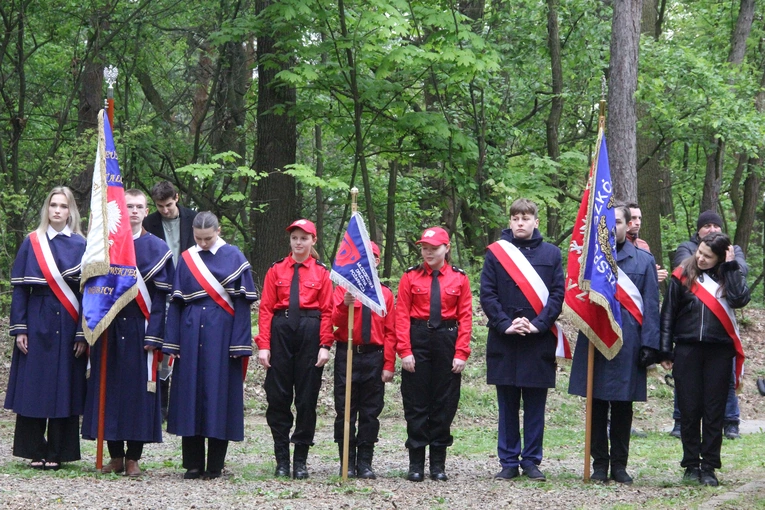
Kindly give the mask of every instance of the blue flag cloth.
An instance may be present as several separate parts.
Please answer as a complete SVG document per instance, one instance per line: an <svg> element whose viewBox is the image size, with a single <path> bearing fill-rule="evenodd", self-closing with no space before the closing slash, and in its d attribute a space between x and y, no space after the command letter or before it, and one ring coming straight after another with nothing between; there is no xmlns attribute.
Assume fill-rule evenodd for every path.
<svg viewBox="0 0 765 510"><path fill-rule="evenodd" d="M599 133L597 153L585 197L587 210L583 220L581 250L578 283L579 289L575 289L571 296L567 295L567 304L574 303L574 310L584 323L574 320L606 358L611 360L622 347L621 308L616 298L618 268L616 260L615 218L613 190L607 151L606 138L601 129ZM574 298L582 299L581 291L587 292L587 301L600 307L588 310L578 310L579 305ZM569 261L569 280L573 280L572 268L570 256ZM577 236L572 236L572 245Z"/></svg>
<svg viewBox="0 0 765 510"><path fill-rule="evenodd" d="M93 345L123 307L136 298L138 291L137 283L138 273L132 232L127 211L123 184L110 125L105 110L99 112L99 138L92 184L91 211L86 250L82 259L82 301L83 331L89 344Z"/></svg>
<svg viewBox="0 0 765 510"><path fill-rule="evenodd" d="M359 212L353 213L333 264L330 276L331 280L344 288L363 304L379 315L383 316L387 315L387 310L376 268L370 240L363 220Z"/></svg>

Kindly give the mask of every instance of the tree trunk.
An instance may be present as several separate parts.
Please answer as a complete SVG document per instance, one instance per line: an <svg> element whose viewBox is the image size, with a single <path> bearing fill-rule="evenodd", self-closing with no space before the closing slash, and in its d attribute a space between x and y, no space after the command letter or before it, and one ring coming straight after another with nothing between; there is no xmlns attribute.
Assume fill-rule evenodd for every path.
<svg viewBox="0 0 765 510"><path fill-rule="evenodd" d="M399 162L395 160L390 164L389 171L389 177L387 193L386 216L386 230L383 269L383 278L390 278L392 274L392 265L394 253L394 249L396 245L395 226L395 212L397 183L397 179L399 168Z"/></svg>
<svg viewBox="0 0 765 510"><path fill-rule="evenodd" d="M324 233L324 212L323 195L321 187L317 186L315 189L315 197L317 210L316 215L317 241L316 248L321 257L327 260L335 254L328 254L325 252ZM314 128L315 149L316 171L316 175L319 179L323 177L324 169L322 130L321 125L317 123Z"/></svg>
<svg viewBox="0 0 765 510"><path fill-rule="evenodd" d="M563 78L558 20L558 12L559 0L547 0L548 10L548 46L550 54L552 81L552 100L550 112L546 121L546 139L548 156L554 161L558 161L560 157L560 152L558 136L564 101L563 96ZM559 217L559 208L547 206L547 238L556 239L560 234ZM551 183L553 187L559 188L560 180L557 173L552 176ZM565 198L563 194L558 194L558 202L563 203Z"/></svg>
<svg viewBox="0 0 765 510"><path fill-rule="evenodd" d="M704 184L700 212L716 209L720 194L724 162L725 148L725 142L717 138L713 135L706 150L707 160ZM750 33L754 15L755 0L741 0L739 14L731 38L731 47L728 62L736 66L740 65L743 61L746 47L746 42Z"/></svg>
<svg viewBox="0 0 765 510"><path fill-rule="evenodd" d="M614 0L610 50L607 129L610 167L615 197L623 201L637 201L637 151L636 128L637 119L634 97L637 85L639 38L642 0Z"/></svg>
<svg viewBox="0 0 765 510"><path fill-rule="evenodd" d="M648 105L637 104L637 114L640 121L641 128L637 133L637 171L638 203L641 208L643 219L639 236L648 243L658 264L664 266L661 232L661 204L663 186L662 179L662 170L660 166L660 156L658 148L660 143L653 134L654 128ZM641 15L641 33L658 39L660 32L658 25L658 0L643 0Z"/></svg>
<svg viewBox="0 0 765 510"><path fill-rule="evenodd" d="M251 214L252 246L249 257L258 281L261 285L266 271L272 262L285 256L289 251L288 237L284 230L291 222L297 219L295 182L293 178L283 173L284 166L296 163L297 133L295 117L289 114L296 101L296 92L294 88L276 79L275 75L282 70L289 68L289 64L277 45L277 34L262 33L257 39L258 68L257 141L255 167L256 171L270 174L252 187L251 196L253 209ZM259 14L276 0L257 0L255 13ZM274 108L280 104L285 108ZM261 213L259 207L265 208Z"/></svg>

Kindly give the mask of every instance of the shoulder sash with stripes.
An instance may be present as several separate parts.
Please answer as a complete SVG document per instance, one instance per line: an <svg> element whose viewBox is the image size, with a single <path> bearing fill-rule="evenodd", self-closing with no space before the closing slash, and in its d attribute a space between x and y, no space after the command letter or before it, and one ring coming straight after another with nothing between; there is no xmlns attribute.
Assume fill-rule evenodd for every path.
<svg viewBox="0 0 765 510"><path fill-rule="evenodd" d="M215 302L228 313L233 316L235 312L233 302L230 296L218 280L212 274L200 257L196 249L193 247L185 251L182 255L195 279Z"/></svg>
<svg viewBox="0 0 765 510"><path fill-rule="evenodd" d="M644 308L642 296L636 285L622 269L618 267L618 273L616 293L616 298L619 302L632 316L642 327L643 321L643 312Z"/></svg>
<svg viewBox="0 0 765 510"><path fill-rule="evenodd" d="M735 362L736 388L738 388L743 376L743 368L745 357L734 312L725 298L718 298L719 284L710 277L706 276L702 282L699 278L694 286L690 290L715 316L721 323L733 342L736 351ZM673 272L673 276L679 279L684 285L688 278L683 275L682 267L678 266Z"/></svg>
<svg viewBox="0 0 765 510"><path fill-rule="evenodd" d="M79 317L79 302L76 296L69 286L67 285L56 264L48 242L47 235L39 236L35 230L30 235L30 239L37 262L42 271L46 281L56 296L72 318L77 321Z"/></svg>
<svg viewBox="0 0 765 510"><path fill-rule="evenodd" d="M148 330L152 304L152 300L142 274L136 267L137 275L137 279L138 293L136 301L141 311L145 318L145 330ZM154 349L147 352L147 392L156 393L157 370L158 366L162 359L162 352Z"/></svg>
<svg viewBox="0 0 765 510"><path fill-rule="evenodd" d="M539 314L547 303L549 291L538 273L518 248L508 241L500 240L488 246L489 250L494 254L502 266L516 283L537 314ZM567 359L571 359L571 351L569 343L559 324L554 323L549 330L557 337L556 356Z"/></svg>

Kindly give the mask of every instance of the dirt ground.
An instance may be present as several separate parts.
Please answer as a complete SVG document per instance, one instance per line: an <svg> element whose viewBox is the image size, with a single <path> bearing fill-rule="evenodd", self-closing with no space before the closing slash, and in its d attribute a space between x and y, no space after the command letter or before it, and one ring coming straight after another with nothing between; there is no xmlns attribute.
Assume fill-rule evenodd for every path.
<svg viewBox="0 0 765 510"><path fill-rule="evenodd" d="M450 455L447 462L448 482L410 483L403 478L408 460L401 440L403 421L399 411L385 414L375 458L377 481L352 480L344 486L337 475L337 454L332 439L332 411L321 413L316 442L309 458L310 479L305 481L277 481L272 478L271 440L263 415L262 372L251 366L246 393L247 402L260 402L248 408L245 442L231 444L223 479L211 481L181 480L180 439L166 434L164 443L146 446L142 463L146 472L139 480L114 475L104 476L95 474L93 442L83 442L83 460L66 466L56 473L27 470L26 461L12 457L14 413L0 410L0 508L160 508L165 509L200 508L385 508L510 508L539 509L669 507L686 507L706 503L705 508L743 508L751 506L736 498L740 493L761 503L765 498L765 485L751 484L765 479L765 472L723 472L720 489L692 489L678 483L680 468L656 468L645 455L630 468L637 481L631 486L583 485L581 445L577 444L547 448L542 466L550 481L540 484L527 481L497 482L491 478L499 467L493 445L475 453ZM765 374L765 353L761 346L765 333L765 311L750 309L745 314L742 331L748 356L746 384L739 401L743 420L765 419L765 399L758 394L754 382L757 374ZM635 427L648 432L657 432L671 424L669 404L665 399L636 405ZM6 336L0 352L0 399L4 399L10 361L11 339ZM492 431L496 425L496 417L473 418L458 414L457 425L462 428L483 427ZM325 370L320 406L332 410L331 371ZM633 452L652 447L656 434L632 440ZM560 389L551 392L550 407L573 401ZM388 386L390 406L401 406L397 387ZM663 383L663 373L657 373L649 380L654 389ZM577 403L571 412L582 414L581 406ZM563 367L560 376L565 382L568 368ZM731 502L722 502L721 495L732 498ZM484 363L479 356L469 362ZM2 330L7 331L7 323L0 323Z"/></svg>

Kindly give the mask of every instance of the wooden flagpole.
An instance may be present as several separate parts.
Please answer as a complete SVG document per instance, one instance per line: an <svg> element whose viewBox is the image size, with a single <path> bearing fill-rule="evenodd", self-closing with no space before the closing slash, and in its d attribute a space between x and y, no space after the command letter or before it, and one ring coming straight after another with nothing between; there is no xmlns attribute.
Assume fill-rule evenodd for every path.
<svg viewBox="0 0 765 510"><path fill-rule="evenodd" d="M594 375L594 363L595 347L591 340L588 347L586 405L585 436L584 474L583 478L584 482L590 482L590 477L591 444L592 432L593 383ZM606 96L606 81L604 76L602 79L602 96L599 106L599 132L604 129L605 120Z"/></svg>
<svg viewBox="0 0 765 510"><path fill-rule="evenodd" d="M106 368L107 362L108 336L108 328L101 334L101 352L99 382L99 406L97 440L96 469L99 473L103 466L103 450L105 423L106 390L107 378ZM104 68L104 78L109 86L107 90L107 98L105 102L105 110L108 117L110 127L113 135L114 129L114 96L113 98L114 91L113 86L116 81L118 73L118 69L110 65L108 68Z"/></svg>
<svg viewBox="0 0 765 510"><path fill-rule="evenodd" d="M355 305L349 307L348 320L347 362L346 373L345 402L344 423L343 446L342 471L342 478L343 482L347 482L348 478L349 449L350 429L351 403L352 375L353 349L353 336L354 314ZM354 187L350 190L352 202L352 214L357 212L357 196L359 192L358 188Z"/></svg>

